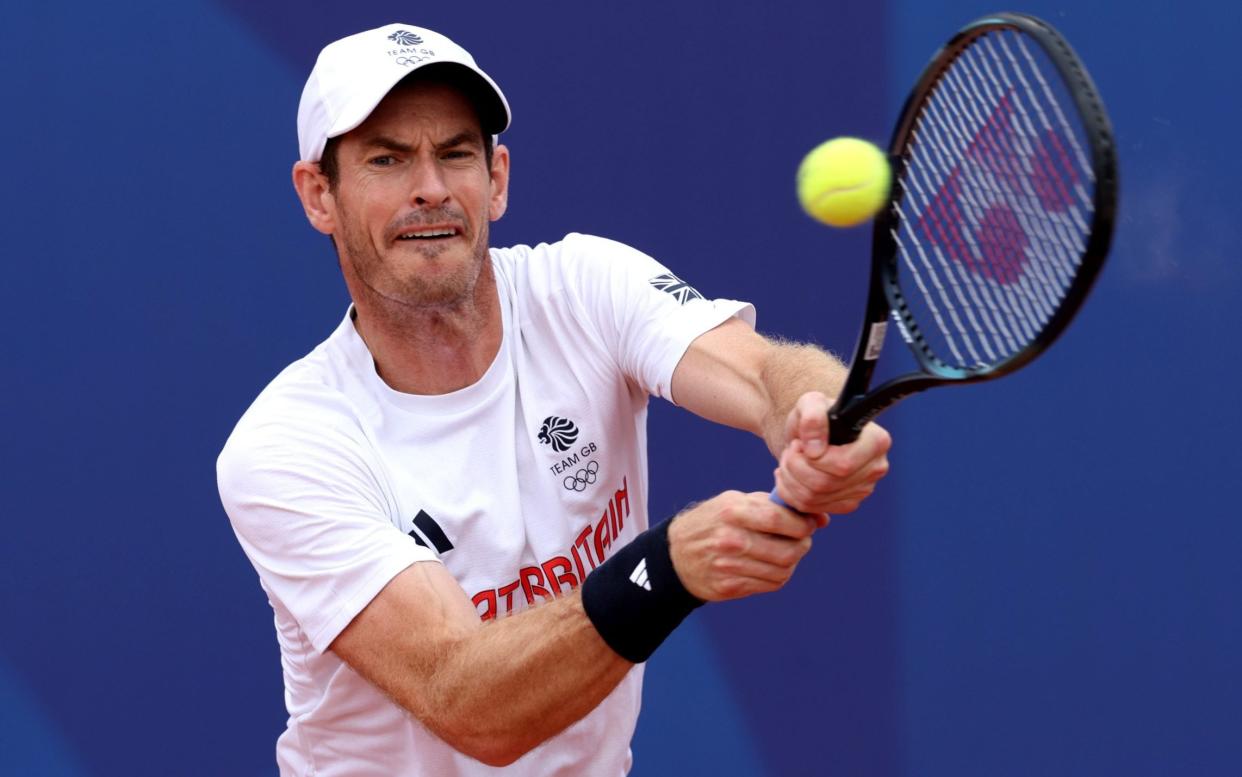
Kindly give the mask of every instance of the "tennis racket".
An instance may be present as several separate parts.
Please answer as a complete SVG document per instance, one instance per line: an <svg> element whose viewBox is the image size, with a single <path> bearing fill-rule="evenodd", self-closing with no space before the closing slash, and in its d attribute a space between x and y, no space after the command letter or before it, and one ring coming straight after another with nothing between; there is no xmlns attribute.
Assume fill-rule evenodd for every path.
<svg viewBox="0 0 1242 777"><path fill-rule="evenodd" d="M1106 111L1087 72L1067 42L1048 24L1027 14L1003 13L981 18L959 31L930 61L906 102L889 146L894 186L874 225L872 269L864 321L845 385L829 414L831 445L852 443L871 419L906 396L937 386L974 383L1003 377L1030 363L1059 337L1082 305L1106 258L1116 212L1117 178L1114 143ZM868 389L889 326L894 324L917 362L917 369Z"/></svg>

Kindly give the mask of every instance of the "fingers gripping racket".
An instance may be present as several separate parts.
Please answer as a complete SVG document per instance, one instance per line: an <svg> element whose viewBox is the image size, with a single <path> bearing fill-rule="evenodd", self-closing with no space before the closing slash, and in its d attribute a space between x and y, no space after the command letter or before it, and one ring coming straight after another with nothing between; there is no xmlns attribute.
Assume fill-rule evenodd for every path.
<svg viewBox="0 0 1242 777"><path fill-rule="evenodd" d="M829 414L829 442L835 446L853 442L871 419L904 397L936 386L973 383L1002 377L1030 363L1062 333L1081 306L1108 253L1116 208L1117 178L1114 143L1108 117L1090 77L1066 41L1047 23L1024 14L1002 13L977 20L959 31L931 60L906 101L888 149L894 179L888 201L874 223L872 269L864 321L845 385ZM868 388L890 324L894 324L917 362L917 370Z"/></svg>

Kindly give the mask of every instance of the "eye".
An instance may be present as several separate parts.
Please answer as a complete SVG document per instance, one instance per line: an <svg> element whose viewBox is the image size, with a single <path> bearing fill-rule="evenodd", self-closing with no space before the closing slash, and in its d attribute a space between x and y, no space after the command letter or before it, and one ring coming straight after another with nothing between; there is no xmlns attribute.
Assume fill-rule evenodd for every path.
<svg viewBox="0 0 1242 777"><path fill-rule="evenodd" d="M368 164L372 166L383 167L391 166L396 163L396 159L391 155L379 155L368 160Z"/></svg>
<svg viewBox="0 0 1242 777"><path fill-rule="evenodd" d="M454 149L444 153L444 158L447 160L468 160L473 159L475 155L472 150L462 149Z"/></svg>

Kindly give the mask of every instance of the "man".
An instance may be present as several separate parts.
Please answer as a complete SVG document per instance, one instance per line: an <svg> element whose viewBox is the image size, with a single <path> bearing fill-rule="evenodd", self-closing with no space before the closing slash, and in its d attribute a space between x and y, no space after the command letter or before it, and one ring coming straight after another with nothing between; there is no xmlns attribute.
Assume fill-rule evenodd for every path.
<svg viewBox="0 0 1242 777"><path fill-rule="evenodd" d="M493 140L510 122L505 96L466 52L439 34L409 25L391 25L336 41L323 50L303 94L298 120L301 160L293 166L293 183L312 226L332 237L353 303L335 333L270 383L240 421L217 463L222 501L275 609L290 718L276 749L282 775L478 775L503 765L520 775L622 775L628 771L645 659L691 610L703 603L775 590L787 581L827 513L853 510L887 469L888 435L873 425L853 445L828 449L826 409L843 376L841 365L814 348L774 344L753 332L753 308L741 302L704 299L648 256L609 240L573 234L552 245L489 250L488 228L507 208L510 151ZM779 458L776 480L782 497L801 513L776 506L766 495L726 492L648 528L644 413L649 394L658 394L704 417L759 434Z"/></svg>

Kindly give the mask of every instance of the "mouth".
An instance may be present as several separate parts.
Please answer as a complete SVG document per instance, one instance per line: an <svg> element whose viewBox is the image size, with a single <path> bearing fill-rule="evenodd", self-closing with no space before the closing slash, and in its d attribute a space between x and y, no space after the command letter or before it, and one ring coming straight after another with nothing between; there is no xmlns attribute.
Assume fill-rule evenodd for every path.
<svg viewBox="0 0 1242 777"><path fill-rule="evenodd" d="M450 225L433 225L407 228L397 234L395 240L401 242L436 242L454 238L460 235L461 231L458 227Z"/></svg>

